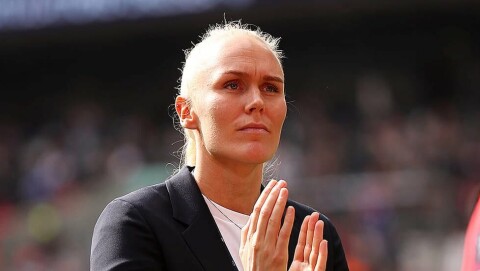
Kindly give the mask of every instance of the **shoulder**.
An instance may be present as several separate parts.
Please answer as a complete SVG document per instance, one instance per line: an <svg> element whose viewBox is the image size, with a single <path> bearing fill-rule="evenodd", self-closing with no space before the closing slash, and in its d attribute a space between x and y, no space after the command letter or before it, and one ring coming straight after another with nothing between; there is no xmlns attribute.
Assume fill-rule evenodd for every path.
<svg viewBox="0 0 480 271"><path fill-rule="evenodd" d="M173 220L173 208L172 204L181 202L183 198L179 199L179 195L184 195L188 189L195 185L191 181L190 168L183 168L178 172L165 180L157 184L141 188L127 194L114 199L105 207L97 222L102 221L109 224L113 223L133 221L142 222L148 224L156 224Z"/></svg>
<svg viewBox="0 0 480 271"><path fill-rule="evenodd" d="M158 206L158 204L162 205L169 202L169 197L165 181L161 183L145 187L139 189L117 198L112 201L113 202L119 201L127 203L138 208L148 208L149 206L156 205Z"/></svg>
<svg viewBox="0 0 480 271"><path fill-rule="evenodd" d="M324 222L324 236L327 240L335 242L339 242L340 239L337 232L336 228L330 219L324 214L323 214L311 207L301 203L295 201L289 200L287 204L295 208L295 222L294 227L298 227L298 231L305 217L312 214L314 212L318 212L320 215L319 219Z"/></svg>
<svg viewBox="0 0 480 271"><path fill-rule="evenodd" d="M324 223L324 239L328 240L328 251L327 270L337 270L348 271L348 267L343 248L340 238L334 225L328 217L321 213L320 214L320 218ZM301 225L305 217L313 213L318 211L311 207L301 203L292 200L288 200L287 205L291 206L295 208L295 215L294 230L290 241L292 245L289 250L293 253L295 246L298 241L298 235L300 231Z"/></svg>
<svg viewBox="0 0 480 271"><path fill-rule="evenodd" d="M300 217L304 217L311 214L312 212L316 212L317 211L313 208L304 204L292 200L288 200L287 205L291 206L295 208L295 213Z"/></svg>
<svg viewBox="0 0 480 271"><path fill-rule="evenodd" d="M292 206L295 208L295 220L299 220L300 224L306 216L310 215L314 212L318 212L320 214L320 218L323 222L324 221L325 228L325 232L327 235L330 231L334 231L336 236L336 231L335 227L331 221L326 215L321 213L313 208L309 206L289 199L287 205Z"/></svg>
<svg viewBox="0 0 480 271"><path fill-rule="evenodd" d="M116 268L124 270L130 266L134 265L140 268L152 270L152 266L158 266L162 265L162 252L158 248L158 237L155 230L155 227L166 222L155 216L155 212L151 210L160 209L169 210L168 194L164 183L137 190L126 195L112 200L104 209L100 215L94 228L92 239L91 253L90 257L91 265L91 270L112 270Z"/></svg>
<svg viewBox="0 0 480 271"><path fill-rule="evenodd" d="M171 212L171 201L167 186L167 182L173 177L170 177L160 183L138 189L129 193L113 199L104 209L101 215L101 217L107 214L123 215L129 217L134 217L143 218L147 220L156 213L163 213L163 214Z"/></svg>
<svg viewBox="0 0 480 271"><path fill-rule="evenodd" d="M152 209L162 209L166 210L170 209L170 202L165 182L151 186L145 187L116 198L109 202L100 215L97 221L95 229L96 228L109 226L107 228L116 227L134 222L137 223L144 223L148 221Z"/></svg>
<svg viewBox="0 0 480 271"><path fill-rule="evenodd" d="M104 209L98 220L103 220L108 223L112 223L109 219L116 217L123 221L129 218L135 218L136 221L140 221L152 223L158 223L162 221L169 221L173 214L173 208L172 204L176 202L178 205L184 198L186 193L194 193L190 191L195 185L191 180L190 168L184 168L160 183L150 186L144 187L112 200Z"/></svg>

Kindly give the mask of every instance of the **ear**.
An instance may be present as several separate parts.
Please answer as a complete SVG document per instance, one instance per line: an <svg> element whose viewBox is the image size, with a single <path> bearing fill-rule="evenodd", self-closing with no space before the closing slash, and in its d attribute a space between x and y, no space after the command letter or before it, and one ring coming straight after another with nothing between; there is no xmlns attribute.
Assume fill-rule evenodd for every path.
<svg viewBox="0 0 480 271"><path fill-rule="evenodd" d="M184 128L189 129L195 129L197 128L197 124L195 118L195 117L190 109L190 105L186 98L182 96L177 96L175 102L175 108L176 112L179 117L180 121L180 123Z"/></svg>

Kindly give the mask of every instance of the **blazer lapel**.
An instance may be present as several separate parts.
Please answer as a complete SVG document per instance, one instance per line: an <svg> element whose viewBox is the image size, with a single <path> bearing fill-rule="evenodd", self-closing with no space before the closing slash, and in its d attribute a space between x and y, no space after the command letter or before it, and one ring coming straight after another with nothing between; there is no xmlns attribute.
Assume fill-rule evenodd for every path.
<svg viewBox="0 0 480 271"><path fill-rule="evenodd" d="M226 246L215 222L201 194L201 192L196 182L190 172L193 169L185 167L181 171L166 182L172 205L173 213L174 218L186 225L186 229L183 233L184 238L193 253L205 269L211 271L217 270L221 271L230 270L236 270L233 264L233 260Z"/></svg>

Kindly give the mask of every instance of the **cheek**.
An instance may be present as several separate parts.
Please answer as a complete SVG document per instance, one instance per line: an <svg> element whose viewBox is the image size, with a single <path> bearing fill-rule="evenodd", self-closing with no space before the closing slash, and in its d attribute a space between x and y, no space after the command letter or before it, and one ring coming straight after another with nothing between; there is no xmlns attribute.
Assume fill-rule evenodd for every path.
<svg viewBox="0 0 480 271"><path fill-rule="evenodd" d="M272 113L272 118L280 131L283 124L286 117L287 108L286 106L286 102L283 100L282 102L278 102L273 108Z"/></svg>
<svg viewBox="0 0 480 271"><path fill-rule="evenodd" d="M224 118L225 110L225 104L227 103L220 101L222 100L215 96L213 97L205 97L205 99L201 102L203 102L204 112L208 122L213 125L218 125L222 123L222 119Z"/></svg>
<svg viewBox="0 0 480 271"><path fill-rule="evenodd" d="M223 127L229 122L228 117L228 109L227 102L223 101L217 97L212 95L207 95L198 103L198 116L200 125L200 129L202 133L205 137L217 137L222 131L221 127Z"/></svg>

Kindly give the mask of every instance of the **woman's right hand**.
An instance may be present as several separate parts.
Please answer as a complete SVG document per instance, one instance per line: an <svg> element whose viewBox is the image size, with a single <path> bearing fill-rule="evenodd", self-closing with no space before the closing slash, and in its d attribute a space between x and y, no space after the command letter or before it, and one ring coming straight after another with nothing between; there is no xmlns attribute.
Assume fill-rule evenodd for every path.
<svg viewBox="0 0 480 271"><path fill-rule="evenodd" d="M278 271L287 269L288 257L288 245L294 220L294 207L288 207L283 224L281 222L288 196L288 192L285 181L278 181L272 180L264 189L256 203L253 211L247 224L242 230L241 236L240 255L244 270L249 270L266 271L271 270Z"/></svg>

